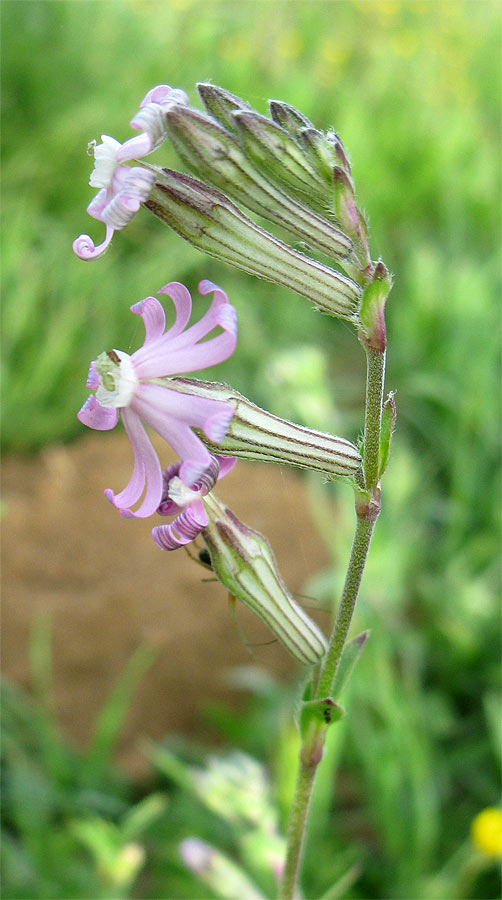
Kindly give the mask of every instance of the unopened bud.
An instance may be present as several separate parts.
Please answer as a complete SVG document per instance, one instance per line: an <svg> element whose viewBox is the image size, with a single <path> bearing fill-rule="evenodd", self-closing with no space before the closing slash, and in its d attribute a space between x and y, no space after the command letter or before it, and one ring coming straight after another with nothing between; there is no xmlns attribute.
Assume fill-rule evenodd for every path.
<svg viewBox="0 0 502 900"><path fill-rule="evenodd" d="M271 116L274 121L293 136L296 137L301 129L314 127L307 117L293 106L278 100L269 100L269 105Z"/></svg>
<svg viewBox="0 0 502 900"><path fill-rule="evenodd" d="M356 320L361 290L351 279L295 250L271 235L247 218L227 196L197 180L165 168L158 171L156 183L145 206L194 246L235 267L290 289L310 300L316 307L326 313L352 321Z"/></svg>
<svg viewBox="0 0 502 900"><path fill-rule="evenodd" d="M320 472L331 478L347 477L358 483L362 463L358 448L348 440L299 425L280 418L260 408L231 387L221 384L180 377L169 378L169 387L182 393L220 400L235 410L226 434L219 444L213 443L201 432L200 437L211 452L220 455L228 455L252 460L291 465Z"/></svg>
<svg viewBox="0 0 502 900"><path fill-rule="evenodd" d="M338 220L343 230L353 239L362 271L371 264L368 240L368 233L366 223L356 204L355 191L354 185L351 177L346 170L340 166L335 166L333 170L334 194L334 209Z"/></svg>
<svg viewBox="0 0 502 900"><path fill-rule="evenodd" d="M383 352L386 346L385 309L386 302L392 286L392 279L383 263L379 262L375 268L371 282L364 288L360 311L360 339L369 349L375 352Z"/></svg>
<svg viewBox="0 0 502 900"><path fill-rule="evenodd" d="M209 550L213 571L233 596L240 600L261 619L294 657L302 663L313 665L323 657L327 649L326 639L317 626L296 602L288 591L279 573L270 545L264 536L245 525L211 493L204 500L209 523L203 531L203 538Z"/></svg>
<svg viewBox="0 0 502 900"><path fill-rule="evenodd" d="M317 199L317 203L326 208L326 185L310 162L297 142L288 132L265 116L253 111L238 111L234 116L242 130L242 139L245 150L264 174L275 182L282 184L300 198Z"/></svg>
<svg viewBox="0 0 502 900"><path fill-rule="evenodd" d="M298 140L303 148L311 163L315 168L320 176L326 181L328 185L332 185L333 173L333 168L340 163L333 145L322 132L314 128L303 128L298 133Z"/></svg>
<svg viewBox="0 0 502 900"><path fill-rule="evenodd" d="M233 115L234 112L240 110L251 110L251 107L242 99L220 87L207 83L198 83L197 87L200 96L208 113L222 125L230 131L234 132L238 131L238 127Z"/></svg>
<svg viewBox="0 0 502 900"><path fill-rule="evenodd" d="M167 130L176 151L183 162L191 168L193 172L248 208L289 231L296 240L304 240L312 247L324 253L344 260L352 252L353 241L331 222L298 202L259 172L241 147L238 140L223 127L205 114L191 108L174 106L166 114Z"/></svg>

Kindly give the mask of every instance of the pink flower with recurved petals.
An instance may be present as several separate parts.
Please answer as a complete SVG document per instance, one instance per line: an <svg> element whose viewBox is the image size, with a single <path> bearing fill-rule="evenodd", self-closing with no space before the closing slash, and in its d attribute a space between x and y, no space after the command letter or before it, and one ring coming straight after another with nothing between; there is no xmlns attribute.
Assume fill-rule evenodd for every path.
<svg viewBox="0 0 502 900"><path fill-rule="evenodd" d="M192 486L188 487L180 477L181 464L177 463L169 467L163 474L163 489L162 500L157 510L160 515L176 515L174 521L167 525L156 526L152 530L153 541L163 550L175 550L191 542L205 529L209 521L204 505L204 499L218 481L232 469L237 461L237 457L211 456L211 463Z"/></svg>
<svg viewBox="0 0 502 900"><path fill-rule="evenodd" d="M200 439L193 433L193 428L202 430L212 442L219 443L223 440L234 412L233 407L219 400L179 393L169 387L169 377L206 368L227 359L235 348L237 336L236 312L223 291L210 281L203 281L198 285L201 294L214 293L214 298L206 314L195 324L184 330L191 316L192 302L188 291L181 283L171 282L158 292L170 296L176 308L176 322L165 333L165 315L161 302L150 296L131 307L132 312L143 317L146 333L144 345L131 355L115 350L104 352L91 365L86 386L97 393L90 396L78 414L79 420L89 427L99 430L111 430L117 423L120 413L133 448L135 460L131 481L119 495L108 489L104 494L123 516L146 517L157 511L163 495L163 478L159 460L142 423L149 425L164 438L181 458L179 477L188 486L194 484L210 464L213 458ZM223 332L208 340L201 340L219 326ZM138 509L134 511L130 508L139 501L146 488L145 496Z"/></svg>
<svg viewBox="0 0 502 900"><path fill-rule="evenodd" d="M88 184L100 189L87 208L89 215L106 225L105 240L96 247L90 235L80 235L73 243L73 251L83 260L98 259L107 249L115 231L125 227L148 197L155 181L155 173L141 166L130 167L124 163L139 159L155 151L166 139L165 112L175 104L188 105L189 101L184 91L172 88L168 85L158 85L149 92L143 100L139 110L130 123L131 127L137 130L143 129L142 133L128 140L122 144L108 135L101 135L102 144L91 143L88 148L94 152L95 165Z"/></svg>

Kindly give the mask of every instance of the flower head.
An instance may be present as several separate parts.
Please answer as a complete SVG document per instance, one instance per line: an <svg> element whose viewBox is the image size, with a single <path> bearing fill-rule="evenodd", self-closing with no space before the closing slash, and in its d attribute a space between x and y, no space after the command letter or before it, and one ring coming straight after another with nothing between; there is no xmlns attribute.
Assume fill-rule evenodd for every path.
<svg viewBox="0 0 502 900"><path fill-rule="evenodd" d="M92 217L106 224L105 240L96 247L89 235L81 235L72 243L75 254L85 260L98 258L107 250L115 231L124 228L138 211L141 204L147 200L155 181L155 173L141 166L130 167L124 163L142 158L157 149L166 138L165 112L175 104L187 105L189 101L184 91L165 85L159 85L150 90L140 105L140 109L130 122L131 127L143 132L122 144L108 135L101 135L102 144L91 142L88 149L93 151L95 165L88 184L100 189L86 210Z"/></svg>
<svg viewBox="0 0 502 900"><path fill-rule="evenodd" d="M190 318L192 303L188 290L181 283L171 282L158 292L170 296L176 308L176 322L166 333L163 305L153 297L148 297L131 307L131 311L143 317L146 333L144 345L131 355L114 349L101 354L91 365L86 387L97 392L88 398L78 415L81 423L98 430L110 430L116 425L120 412L134 451L135 462L132 477L126 488L116 496L109 488L104 494L125 516L146 517L154 513L162 500L163 482L160 463L142 423L148 424L167 441L181 458L179 478L186 485L193 485L211 463L212 457L192 429L201 429L211 441L220 442L224 436L234 412L230 405L215 399L180 394L170 389L168 376L206 368L227 359L235 349L237 334L236 314L225 293L210 281L202 281L198 289L203 295L214 291L214 299L205 315L193 326L185 328ZM219 326L223 333L208 340L201 340ZM142 496L146 483L146 492L143 501L134 513L131 508Z"/></svg>
<svg viewBox="0 0 502 900"><path fill-rule="evenodd" d="M502 810L497 807L487 807L478 814L471 823L471 838L475 846L487 856L495 858L502 858Z"/></svg>

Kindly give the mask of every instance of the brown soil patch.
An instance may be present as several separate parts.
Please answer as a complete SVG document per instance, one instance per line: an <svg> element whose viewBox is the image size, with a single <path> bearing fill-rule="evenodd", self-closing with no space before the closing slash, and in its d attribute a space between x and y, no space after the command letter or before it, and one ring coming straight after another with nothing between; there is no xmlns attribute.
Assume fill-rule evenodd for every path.
<svg viewBox="0 0 502 900"><path fill-rule="evenodd" d="M200 708L210 701L239 702L240 698L225 685L225 675L233 666L253 663L235 630L222 585L200 581L206 574L181 551L169 554L157 549L150 537L153 520L124 520L103 498L104 487L123 488L131 474L132 452L126 436L121 434L92 434L69 446L55 446L36 459L5 458L3 465L3 671L11 678L29 687L28 643L32 621L39 615L49 615L53 637L55 710L65 736L83 746L97 715L117 677L135 649L145 641L158 649L157 660L139 685L119 748L119 759L135 772L144 770L144 758L137 746L139 737L157 738L171 731L200 734ZM218 493L244 522L268 535L284 578L291 590L300 590L304 579L327 561L307 511L302 481L293 470L241 462L218 488ZM295 668L286 651L277 644L256 651L276 673L288 674ZM239 610L238 620L249 640L266 640L267 634L246 610ZM162 463L168 465L164 446L161 451Z"/></svg>

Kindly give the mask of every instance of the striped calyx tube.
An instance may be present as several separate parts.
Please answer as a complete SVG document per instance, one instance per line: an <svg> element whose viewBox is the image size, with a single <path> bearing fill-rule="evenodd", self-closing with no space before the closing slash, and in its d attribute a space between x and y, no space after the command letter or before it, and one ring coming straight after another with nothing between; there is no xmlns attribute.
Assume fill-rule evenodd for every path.
<svg viewBox="0 0 502 900"><path fill-rule="evenodd" d="M362 485L362 462L360 453L356 446L346 439L305 427L281 418L257 406L234 389L226 385L183 377L169 378L169 387L176 391L202 397L216 398L235 410L226 434L218 445L201 432L200 437L210 451L214 453L265 462L272 462L320 472L330 479L341 477L349 478L357 485Z"/></svg>
<svg viewBox="0 0 502 900"><path fill-rule="evenodd" d="M297 660L306 665L313 665L321 660L327 649L326 639L315 623L296 602L287 589L279 573L271 547L265 537L243 523L211 493L204 499L209 523L201 533L210 553L212 568L218 578L233 596L242 602L266 624L277 638Z"/></svg>

